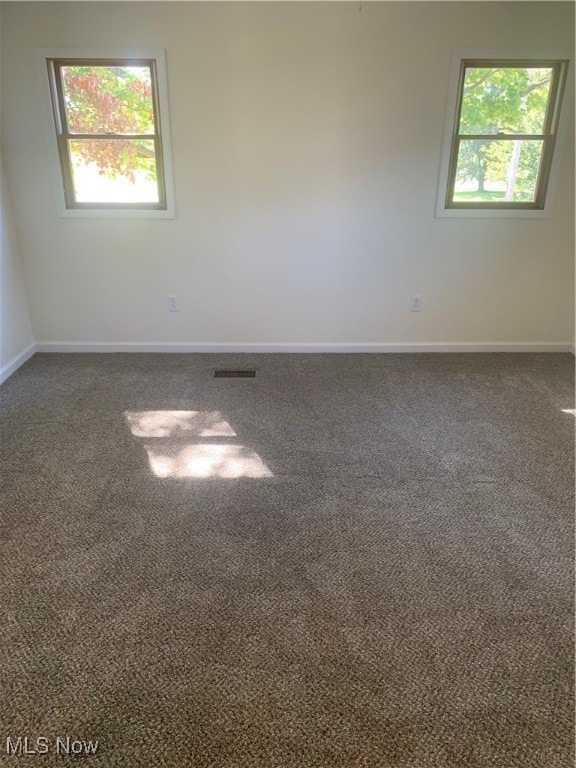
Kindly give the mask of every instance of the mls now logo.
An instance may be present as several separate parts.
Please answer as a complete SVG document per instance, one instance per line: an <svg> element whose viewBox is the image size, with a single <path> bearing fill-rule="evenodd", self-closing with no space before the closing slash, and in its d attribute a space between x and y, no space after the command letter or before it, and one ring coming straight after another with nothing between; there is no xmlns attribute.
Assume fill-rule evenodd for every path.
<svg viewBox="0 0 576 768"><path fill-rule="evenodd" d="M75 740L68 736L62 737L57 737L52 744L48 737L42 736L33 739L28 736L19 736L17 737L7 737L6 742L6 753L10 756L20 756L43 755L52 751L59 755L88 755L95 754L99 745L98 741Z"/></svg>

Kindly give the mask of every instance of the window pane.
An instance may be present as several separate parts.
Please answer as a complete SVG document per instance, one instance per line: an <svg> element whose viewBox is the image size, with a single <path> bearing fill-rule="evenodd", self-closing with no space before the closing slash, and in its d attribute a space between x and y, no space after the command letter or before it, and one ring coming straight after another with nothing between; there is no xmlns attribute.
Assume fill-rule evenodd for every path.
<svg viewBox="0 0 576 768"><path fill-rule="evenodd" d="M453 202L470 202L474 201L487 202L535 202L536 190L543 147L543 140L502 140L498 141L465 139L460 142Z"/></svg>
<svg viewBox="0 0 576 768"><path fill-rule="evenodd" d="M62 66L61 70L68 132L83 134L154 134L154 121L150 66Z"/></svg>
<svg viewBox="0 0 576 768"><path fill-rule="evenodd" d="M159 202L156 161L154 154L154 142L149 140L124 140L90 139L92 140L69 140L75 196L76 202L153 203Z"/></svg>
<svg viewBox="0 0 576 768"><path fill-rule="evenodd" d="M459 134L512 134L516 133L533 134L543 134L545 119L553 72L553 68L522 67L495 67L479 68L466 68L463 91L459 128Z"/></svg>

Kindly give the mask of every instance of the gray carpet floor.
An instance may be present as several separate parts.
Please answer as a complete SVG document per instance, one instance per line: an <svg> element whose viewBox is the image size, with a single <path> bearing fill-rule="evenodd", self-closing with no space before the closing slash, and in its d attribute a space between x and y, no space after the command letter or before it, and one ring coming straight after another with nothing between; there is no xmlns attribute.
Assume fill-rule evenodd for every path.
<svg viewBox="0 0 576 768"><path fill-rule="evenodd" d="M56 738L98 741L98 750L81 763L97 768L566 768L573 765L572 699L574 414L574 358L569 355L36 355L0 388L2 424L1 630L0 765L61 766L80 759L56 752ZM7 737L47 738L48 754L16 758L5 753ZM256 380L213 379L213 368L256 367Z"/></svg>

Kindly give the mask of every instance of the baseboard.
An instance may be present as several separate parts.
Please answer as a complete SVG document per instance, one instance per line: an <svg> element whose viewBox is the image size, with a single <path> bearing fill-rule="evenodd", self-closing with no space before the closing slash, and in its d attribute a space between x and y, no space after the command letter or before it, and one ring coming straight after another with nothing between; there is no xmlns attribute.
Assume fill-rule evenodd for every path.
<svg viewBox="0 0 576 768"><path fill-rule="evenodd" d="M12 374L34 355L37 350L36 343L32 343L0 369L0 384L7 380Z"/></svg>
<svg viewBox="0 0 576 768"><path fill-rule="evenodd" d="M37 352L66 353L124 353L128 352L157 353L483 353L552 352L557 353L574 351L571 342L418 342L318 343L280 343L205 342L165 342L73 342L41 341L36 344Z"/></svg>

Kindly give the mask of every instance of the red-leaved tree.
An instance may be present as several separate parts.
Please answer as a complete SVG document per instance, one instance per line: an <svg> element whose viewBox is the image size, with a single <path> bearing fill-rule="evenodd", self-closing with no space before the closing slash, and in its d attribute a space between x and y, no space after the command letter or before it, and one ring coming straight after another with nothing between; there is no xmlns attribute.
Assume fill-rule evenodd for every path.
<svg viewBox="0 0 576 768"><path fill-rule="evenodd" d="M65 66L62 71L68 133L99 137L71 139L72 154L81 157L86 163L95 163L101 173L113 178L123 176L135 183L137 171L144 171L154 179L156 175L154 156L154 118L150 70L147 66ZM150 138L127 138L130 136L150 136Z"/></svg>

